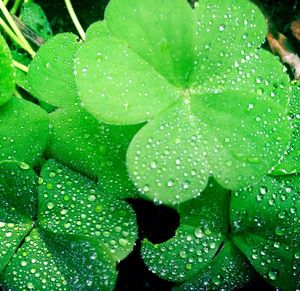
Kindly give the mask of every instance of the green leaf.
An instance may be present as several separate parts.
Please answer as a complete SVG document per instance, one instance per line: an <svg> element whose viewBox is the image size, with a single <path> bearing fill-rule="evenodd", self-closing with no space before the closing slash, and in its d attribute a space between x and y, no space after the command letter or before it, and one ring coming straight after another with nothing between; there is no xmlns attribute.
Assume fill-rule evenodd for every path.
<svg viewBox="0 0 300 291"><path fill-rule="evenodd" d="M233 239L236 244L246 256L254 267L270 284L283 290L294 290L298 287L296 281L300 274L299 267L297 268L298 261L296 260L300 250L299 244L300 234L300 210L299 187L299 178L296 176L284 176L276 178L268 177L264 178L254 186L247 190L236 192L231 201L231 220L234 234Z"/></svg>
<svg viewBox="0 0 300 291"><path fill-rule="evenodd" d="M114 261L110 258L109 254L93 241L89 241L79 236L62 234L58 236L35 228L25 240L24 244L18 250L3 274L4 279L3 284L7 288L15 290L26 290L30 289L39 290L47 289L52 290L94 290L98 289L103 290L112 290L114 286L116 278L116 274Z"/></svg>
<svg viewBox="0 0 300 291"><path fill-rule="evenodd" d="M160 0L142 1L138 0L119 0L117 1L110 1L105 12L105 20L108 28L112 33L116 37L127 43L134 51L155 68L155 70L173 84L181 87L185 86L189 73L195 57L196 31L196 21L192 10L187 1L183 0L162 1Z"/></svg>
<svg viewBox="0 0 300 291"><path fill-rule="evenodd" d="M83 106L97 118L107 123L122 124L130 124L139 123L155 116L179 98L179 92L150 66L146 61L141 58L132 50L116 39L108 38L98 38L89 42L78 51L75 63L77 85L83 105Z"/></svg>
<svg viewBox="0 0 300 291"><path fill-rule="evenodd" d="M165 242L158 244L153 244L146 240L143 242L142 251L142 256L146 264L150 270L166 280L181 282L197 277L199 273L210 265L225 238L228 231L228 214L229 196L227 191L214 183L209 185L208 189L198 198L180 205L178 209L180 216L180 225L176 232L175 236Z"/></svg>
<svg viewBox="0 0 300 291"><path fill-rule="evenodd" d="M257 6L249 1L233 0L218 0L214 1L208 0L201 0L195 4L195 13L197 20L197 31L198 35L197 48L197 58L190 77L190 83L193 83L196 79L198 83L211 76L216 74L216 71L223 72L227 70L229 66L233 64L236 60L240 60L260 46L264 42L267 31L267 27L265 18ZM200 69L202 72L205 67L206 74L199 74Z"/></svg>
<svg viewBox="0 0 300 291"><path fill-rule="evenodd" d="M47 40L53 36L52 30L44 11L43 10L40 5L32 2L30 3L24 3L21 8L20 19L31 29L37 34L45 40Z"/></svg>
<svg viewBox="0 0 300 291"><path fill-rule="evenodd" d="M132 251L137 235L137 229L134 212L126 202L119 200L100 192L95 183L87 178L84 177L53 161L48 161L43 167L41 175L43 181L39 188L39 204L38 221L40 226L45 229L57 234L74 234L89 238L93 238L98 242L99 246L103 246L108 249L112 257L116 261L122 260Z"/></svg>
<svg viewBox="0 0 300 291"><path fill-rule="evenodd" d="M125 162L126 158L126 151L131 140L134 135L141 126L128 126L124 127L109 125L99 122L85 110L78 106L71 106L67 109L60 109L50 114L50 140L47 152L47 155L84 174L92 178L98 178L101 188L109 195L113 194L117 197L122 197L126 198L135 195L136 191L128 176Z"/></svg>
<svg viewBox="0 0 300 291"><path fill-rule="evenodd" d="M47 41L38 51L36 56L30 65L28 75L29 82L35 97L39 100L58 107L71 105L78 101L78 97L74 73L73 72L73 63L74 57L81 44L77 41L77 36L70 33L62 33L64 34L59 34Z"/></svg>
<svg viewBox="0 0 300 291"><path fill-rule="evenodd" d="M103 37L108 38L113 36L107 27L107 26L105 22L106 21L98 21L90 25L86 32L86 42L92 40L96 38L101 38Z"/></svg>
<svg viewBox="0 0 300 291"><path fill-rule="evenodd" d="M113 38L93 38L78 51L76 64L77 82L83 106L100 121L116 124L131 124L143 121L149 121L147 125L135 136L128 150L127 161L130 176L140 191L148 197L169 204L179 203L200 195L211 175L223 186L232 190L247 186L268 173L286 151L291 134L290 124L287 117L288 97L292 92L282 65L270 54L257 49L265 38L266 28L265 20L259 9L250 2L238 0L213 2L206 0L200 1L194 12L185 0L167 1L152 0L148 1L129 0L130 2L112 0L108 5L105 16L105 23L108 29L120 42ZM155 70L155 77L165 77L159 82L154 78L154 71L149 78L150 69ZM99 29L99 35L104 28L103 22ZM167 47L165 56L162 52L162 47Z"/></svg>
<svg viewBox="0 0 300 291"><path fill-rule="evenodd" d="M18 160L26 163L32 165L36 163L38 159L42 154L47 144L48 138L48 126L49 120L46 112L32 103L22 99L18 99L14 97L6 104L0 107L0 130L1 134L0 147L0 159Z"/></svg>
<svg viewBox="0 0 300 291"><path fill-rule="evenodd" d="M140 130L131 143L127 155L129 173L138 188L149 197L170 204L179 203L200 195L205 187L210 173L224 187L228 189L238 189L253 182L274 166L284 152L288 144L290 133L288 121L281 109L271 100L261 100L254 95L233 91L220 93L206 93L200 96L194 93L191 97L171 108L153 120ZM174 193L180 193L176 197Z"/></svg>
<svg viewBox="0 0 300 291"><path fill-rule="evenodd" d="M12 63L12 59L9 47L7 45L3 37L0 34L0 89L0 105L1 105L8 101L12 96L14 92L15 88L15 81L14 77L15 73Z"/></svg>
<svg viewBox="0 0 300 291"><path fill-rule="evenodd" d="M298 122L294 122L293 125L293 131L290 144L288 149L287 150L287 151L283 157L275 167L276 168L272 171L272 175L294 174L300 172L300 123Z"/></svg>
<svg viewBox="0 0 300 291"><path fill-rule="evenodd" d="M231 241L227 241L222 247L217 256L213 259L208 267L199 272L195 278L188 280L180 285L175 287L173 290L176 291L183 290L187 291L196 290L234 290L242 287L254 277L253 270L250 265L245 258L240 252L234 245Z"/></svg>
<svg viewBox="0 0 300 291"><path fill-rule="evenodd" d="M0 162L0 233L0 274L4 269L19 246L19 245L32 228L31 218L35 215L35 207L37 187L36 186L37 178L35 173L31 170L27 164L10 161Z"/></svg>

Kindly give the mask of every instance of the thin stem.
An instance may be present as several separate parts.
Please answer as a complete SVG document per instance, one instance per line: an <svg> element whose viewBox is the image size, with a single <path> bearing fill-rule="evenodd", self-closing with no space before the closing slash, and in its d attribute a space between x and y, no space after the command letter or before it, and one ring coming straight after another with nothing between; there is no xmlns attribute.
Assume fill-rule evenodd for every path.
<svg viewBox="0 0 300 291"><path fill-rule="evenodd" d="M23 0L15 0L14 4L10 11L11 14L15 14L17 11L22 1Z"/></svg>
<svg viewBox="0 0 300 291"><path fill-rule="evenodd" d="M0 19L0 25L9 37L22 48L34 57L35 54L35 52L33 56L32 54L31 53L33 52L28 51L28 49L14 33L12 30L1 17Z"/></svg>
<svg viewBox="0 0 300 291"><path fill-rule="evenodd" d="M3 3L2 0L0 0L0 9L3 13L8 22L15 33L19 39L24 45L28 49L26 49L30 54L31 56L35 56L35 53L23 35L15 23L12 17L7 9Z"/></svg>
<svg viewBox="0 0 300 291"><path fill-rule="evenodd" d="M4 0L3 3L5 6L8 4L9 0Z"/></svg>
<svg viewBox="0 0 300 291"><path fill-rule="evenodd" d="M76 15L70 0L65 0L65 3L66 5L71 18L79 34L83 41L85 40L85 33Z"/></svg>
<svg viewBox="0 0 300 291"><path fill-rule="evenodd" d="M22 95L17 91L17 90L16 88L14 92L15 97L20 98L18 99L23 99Z"/></svg>
<svg viewBox="0 0 300 291"><path fill-rule="evenodd" d="M14 60L13 61L13 65L17 68L21 70L26 73L28 73L28 67Z"/></svg>

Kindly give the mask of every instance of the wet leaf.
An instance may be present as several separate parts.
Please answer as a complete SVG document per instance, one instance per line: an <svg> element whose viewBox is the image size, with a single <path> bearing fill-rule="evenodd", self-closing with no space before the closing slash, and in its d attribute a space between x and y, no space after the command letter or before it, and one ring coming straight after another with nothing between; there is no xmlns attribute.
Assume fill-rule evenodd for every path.
<svg viewBox="0 0 300 291"><path fill-rule="evenodd" d="M198 196L205 188L209 177L213 176L224 187L232 190L249 185L270 171L287 149L291 133L291 126L288 120L288 96L292 93L288 79L281 64L270 54L257 49L264 40L266 25L263 15L255 5L247 1L200 1L194 10L183 0L169 1L146 1L121 1L111 0L105 14L105 25L114 37L92 39L78 51L76 63L76 79L83 106L97 118L105 122L123 125L148 121L131 142L127 155L127 163L130 176L140 191L147 197L163 203L172 204L179 203ZM104 26L103 22L99 27L99 36ZM92 33L97 36L97 25Z"/></svg>
<svg viewBox="0 0 300 291"><path fill-rule="evenodd" d="M3 37L0 34L0 57L1 55L0 62L0 105L1 105L8 101L12 96L14 92L15 88L15 83L14 76L15 72L13 67L12 64L12 59L10 51Z"/></svg>
<svg viewBox="0 0 300 291"><path fill-rule="evenodd" d="M92 40L96 38L100 38L105 37L105 38L110 37L112 37L112 35L107 26L105 22L106 21L98 21L90 25L86 32L86 41L88 41Z"/></svg>
<svg viewBox="0 0 300 291"><path fill-rule="evenodd" d="M215 183L210 183L208 189L204 191L200 197L181 204L178 208L180 216L180 225L174 237L167 241L159 244L153 244L146 240L143 243L142 252L142 256L149 269L156 274L164 279L181 283L175 290L214 290L224 288L231 289L235 287L241 287L245 282L249 281L252 271L251 267L230 240L229 233L229 208L230 196L227 190L223 189Z"/></svg>
<svg viewBox="0 0 300 291"><path fill-rule="evenodd" d="M37 179L36 175L27 164L11 161L2 161L0 164L0 240L0 275L7 264L22 241L32 228L32 223L31 219L35 215L37 183Z"/></svg>
<svg viewBox="0 0 300 291"><path fill-rule="evenodd" d="M0 145L0 160L16 160L24 162L30 165L34 165L42 154L47 144L48 138L48 126L49 120L47 114L44 110L32 103L24 100L13 97L11 100L4 105L0 107L0 130L1 134Z"/></svg>
<svg viewBox="0 0 300 291"><path fill-rule="evenodd" d="M38 211L30 217L23 218L23 211L13 206L15 195L24 195L20 198L21 204L17 207L26 207L21 202L26 198L32 197L26 200L28 204L26 209L31 209L36 197L37 183L32 183L29 169L22 164L3 163L4 174L0 176L2 203L0 209L0 230L8 237L0 240L1 254L4 257L0 284L6 288L15 290L32 289L41 290L46 288L58 290L113 290L117 277L116 263L123 259L132 251L137 235L137 227L133 210L126 202L112 198L99 191L95 182L69 169L53 160L49 160L43 166L39 180L38 193ZM20 225L15 226L15 218ZM19 181L20 177L25 180ZM11 242L8 238L12 237Z"/></svg>
<svg viewBox="0 0 300 291"><path fill-rule="evenodd" d="M69 170L65 167L53 161L48 161L44 166L41 175L43 181L39 189L39 207L38 220L41 227L54 233L59 234L63 233L72 234L95 238L99 245L103 245L111 252L111 256L117 261L121 260L129 254L133 248L137 234L137 230L134 212L126 202L116 199L102 193L97 188L97 184L75 172Z"/></svg>
<svg viewBox="0 0 300 291"><path fill-rule="evenodd" d="M45 41L52 37L53 35L52 30L44 11L43 10L40 5L37 4L32 2L28 2L30 3L24 3L21 8L20 17L20 18L24 23L26 25Z"/></svg>
<svg viewBox="0 0 300 291"><path fill-rule="evenodd" d="M48 103L60 107L50 115L50 143L48 147L48 156L55 159L92 178L99 178L100 185L111 195L109 191L113 189L115 194L124 197L131 196L136 192L128 177L125 162L125 154L132 137L141 126L128 126L124 127L107 125L97 120L92 116L85 109L80 106L80 101L77 95L73 65L75 53L81 45L76 42L76 36L71 34L58 34L46 43L38 52L36 57L30 66L29 75L29 82L40 101L44 101ZM114 175L121 178L116 182ZM44 81L40 82L41 73Z"/></svg>
<svg viewBox="0 0 300 291"><path fill-rule="evenodd" d="M299 267L299 259L296 254L299 254L300 224L299 178L295 175L276 177L266 177L254 186L248 190L236 192L231 201L231 218L234 234L233 239L235 243L246 256L253 266L270 284L283 290L294 290L300 286L296 281L299 277L300 272Z"/></svg>

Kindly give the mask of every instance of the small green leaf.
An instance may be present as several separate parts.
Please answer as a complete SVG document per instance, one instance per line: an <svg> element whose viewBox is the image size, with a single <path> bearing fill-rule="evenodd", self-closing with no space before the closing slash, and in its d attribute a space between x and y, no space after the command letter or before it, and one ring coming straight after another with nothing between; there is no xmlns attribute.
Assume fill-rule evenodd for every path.
<svg viewBox="0 0 300 291"><path fill-rule="evenodd" d="M43 289L63 291L64 290L112 290L114 286L116 278L116 274L114 261L110 258L109 254L93 241L89 241L79 236L60 234L60 236L34 228L21 247L10 262L3 275L3 286L15 290L45 290Z"/></svg>
<svg viewBox="0 0 300 291"><path fill-rule="evenodd" d="M30 65L28 75L29 82L35 97L39 100L58 107L71 105L78 101L78 97L74 73L69 73L73 71L73 63L74 57L81 44L77 41L77 36L70 33L62 33L64 34L59 34L47 41L38 51L36 56Z"/></svg>
<svg viewBox="0 0 300 291"><path fill-rule="evenodd" d="M38 35L45 40L47 40L53 36L52 30L44 11L43 10L40 5L32 2L30 3L24 3L21 8L20 18L24 23L26 25L31 29Z"/></svg>
<svg viewBox="0 0 300 291"><path fill-rule="evenodd" d="M90 25L86 32L86 41L88 41L92 40L96 38L101 38L103 37L108 38L113 36L107 27L105 21L98 21Z"/></svg>
<svg viewBox="0 0 300 291"><path fill-rule="evenodd" d="M22 99L18 99L14 97L6 104L0 107L0 130L1 134L0 147L0 159L18 160L32 165L36 163L38 159L42 154L47 144L48 138L48 124L49 122L47 114L44 110L32 103Z"/></svg>
<svg viewBox="0 0 300 291"><path fill-rule="evenodd" d="M225 240L228 229L228 214L229 196L227 191L214 183L209 185L208 189L198 198L180 205L178 210L180 215L180 225L174 237L167 241L159 244L153 244L146 240L143 243L142 252L142 256L149 269L164 279L178 282L182 282L197 277L199 273L210 265L223 241Z"/></svg>
<svg viewBox="0 0 300 291"><path fill-rule="evenodd" d="M233 195L231 203L231 218L234 234L233 239L236 244L245 255L254 267L270 284L283 290L295 290L297 286L296 281L300 273L296 256L300 249L299 245L300 233L300 210L299 187L299 178L296 176L284 176L276 178L268 177L264 178L254 186L248 189L237 192Z"/></svg>
<svg viewBox="0 0 300 291"><path fill-rule="evenodd" d="M42 228L58 234L73 234L94 238L100 246L105 246L110 252L115 261L123 260L132 250L137 236L137 229L134 212L126 202L111 197L100 192L95 183L87 178L84 177L53 161L48 161L43 167L41 175L43 181L39 188L39 209L38 218L39 224Z"/></svg>
<svg viewBox="0 0 300 291"><path fill-rule="evenodd" d="M185 290L183 291L202 290L234 290L242 287L254 277L254 273L252 268L245 258L241 253L231 241L227 241L222 247L217 256L213 259L208 267L199 272L195 278L188 280L180 285L175 287L173 290L176 291Z"/></svg>
<svg viewBox="0 0 300 291"><path fill-rule="evenodd" d="M193 11L186 0L161 1L161 0L142 1L138 0L119 0L117 1L110 1L105 12L105 20L108 28L116 38L117 37L123 41L146 61L154 67L156 71L166 78L170 82L176 86L185 87L190 70L195 58L196 30L196 23Z"/></svg>
<svg viewBox="0 0 300 291"><path fill-rule="evenodd" d="M14 77L15 73L12 63L12 59L9 47L7 45L3 37L0 34L0 89L0 105L1 105L8 101L12 96L14 92L15 88L15 81Z"/></svg>
<svg viewBox="0 0 300 291"><path fill-rule="evenodd" d="M89 42L78 51L77 58L75 62L76 76L77 84L83 106L97 118L107 123L122 124L132 124L142 122L158 114L176 100L179 96L179 92L150 66L146 61L141 58L132 50L116 39L108 38L98 38Z"/></svg>
<svg viewBox="0 0 300 291"><path fill-rule="evenodd" d="M0 162L0 238L0 273L2 272L14 254L19 245L32 228L32 223L31 219L35 214L35 207L37 187L36 186L37 178L35 173L31 170L27 164L10 161Z"/></svg>

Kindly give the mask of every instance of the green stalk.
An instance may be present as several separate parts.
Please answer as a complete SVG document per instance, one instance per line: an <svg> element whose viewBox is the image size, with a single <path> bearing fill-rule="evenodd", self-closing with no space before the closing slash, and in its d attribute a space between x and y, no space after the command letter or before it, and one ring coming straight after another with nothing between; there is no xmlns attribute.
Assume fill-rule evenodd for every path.
<svg viewBox="0 0 300 291"><path fill-rule="evenodd" d="M69 14L79 34L83 41L85 40L85 33L77 17L70 0L65 0L65 3L67 7Z"/></svg>
<svg viewBox="0 0 300 291"><path fill-rule="evenodd" d="M14 32L18 38L23 44L26 49L31 56L34 57L35 55L36 54L27 41L17 26L9 12L3 3L3 2L4 1L0 0L0 9L3 13L6 19Z"/></svg>
<svg viewBox="0 0 300 291"><path fill-rule="evenodd" d="M28 67L14 60L13 59L13 63L14 67L19 68L17 69L24 71L22 72L28 73Z"/></svg>
<svg viewBox="0 0 300 291"><path fill-rule="evenodd" d="M11 14L15 14L19 8L20 4L21 4L22 0L15 0L14 4L10 11Z"/></svg>

